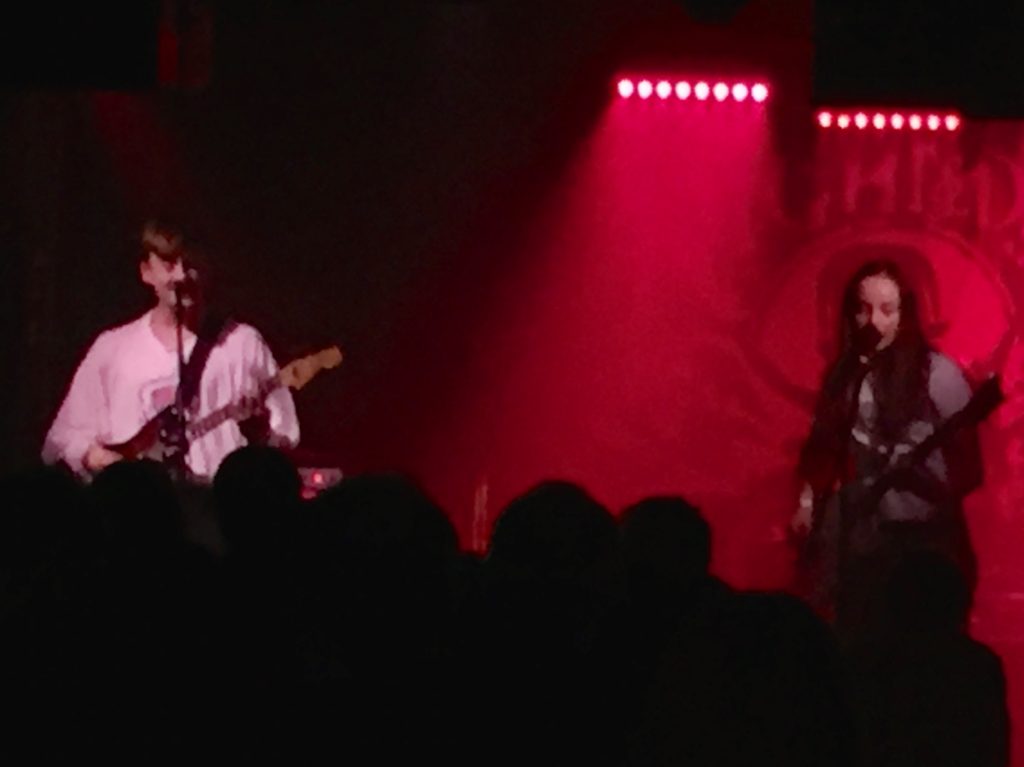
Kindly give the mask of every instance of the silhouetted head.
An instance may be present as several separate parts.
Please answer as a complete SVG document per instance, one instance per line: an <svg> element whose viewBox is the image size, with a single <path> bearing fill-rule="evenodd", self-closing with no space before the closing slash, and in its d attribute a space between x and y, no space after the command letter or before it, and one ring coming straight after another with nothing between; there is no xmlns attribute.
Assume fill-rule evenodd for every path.
<svg viewBox="0 0 1024 767"><path fill-rule="evenodd" d="M301 480L297 470L288 457L278 449L261 445L247 445L231 453L223 460L214 478L213 491L223 536L229 548L235 551L270 546L281 543L281 536L289 533L301 499Z"/></svg>
<svg viewBox="0 0 1024 767"><path fill-rule="evenodd" d="M710 527L697 508L681 497L651 497L643 500L627 508L621 517L621 537L625 562L631 575L658 580L676 587L684 587L707 576L711 557L711 534Z"/></svg>
<svg viewBox="0 0 1024 767"><path fill-rule="evenodd" d="M176 492L168 472L161 464L148 460L122 461L111 465L97 475L90 486L90 493L111 544L120 551L136 551L141 553L174 545L182 540L180 508Z"/></svg>
<svg viewBox="0 0 1024 767"><path fill-rule="evenodd" d="M354 555L365 561L389 561L397 564L404 560L447 558L457 551L457 540L454 529L442 510L415 481L405 475L390 472L359 475L344 480L328 492L326 501L344 518L344 539Z"/></svg>
<svg viewBox="0 0 1024 767"><path fill-rule="evenodd" d="M894 628L915 631L950 633L964 629L970 607L970 594L966 579L954 562L944 555L931 551L911 552L893 571L887 589L887 623Z"/></svg>
<svg viewBox="0 0 1024 767"><path fill-rule="evenodd" d="M566 481L545 481L513 500L498 517L491 540L487 561L489 567L544 576L579 578L591 576L597 569L608 565L611 558L618 557L617 532L613 518L606 509L579 486Z"/></svg>
<svg viewBox="0 0 1024 767"><path fill-rule="evenodd" d="M91 519L87 514L81 487L68 471L61 468L38 466L4 477L0 485L0 560L3 564L30 560L71 538L91 532L87 528Z"/></svg>

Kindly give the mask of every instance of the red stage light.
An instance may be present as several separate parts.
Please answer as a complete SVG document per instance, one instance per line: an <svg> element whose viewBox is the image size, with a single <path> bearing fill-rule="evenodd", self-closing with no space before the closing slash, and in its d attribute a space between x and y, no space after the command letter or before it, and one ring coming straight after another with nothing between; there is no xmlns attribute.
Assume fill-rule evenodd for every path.
<svg viewBox="0 0 1024 767"><path fill-rule="evenodd" d="M849 127L851 123L851 117L847 114L840 114L837 120L837 126L841 129L845 129Z"/></svg>
<svg viewBox="0 0 1024 767"><path fill-rule="evenodd" d="M872 123L875 128L879 130L885 128L886 124L886 119L884 115L880 113L876 113L872 119Z"/></svg>
<svg viewBox="0 0 1024 767"><path fill-rule="evenodd" d="M863 113L857 113L854 118L854 123L858 129L863 129L867 127L869 121L867 115Z"/></svg>
<svg viewBox="0 0 1024 767"><path fill-rule="evenodd" d="M818 121L819 125L823 128L828 128L832 126L833 120L833 115L829 112L825 111L818 114Z"/></svg>
<svg viewBox="0 0 1024 767"><path fill-rule="evenodd" d="M897 113L892 115L890 119L890 123L893 129L899 130L903 128L905 122L904 118L901 114Z"/></svg>
<svg viewBox="0 0 1024 767"><path fill-rule="evenodd" d="M946 116L945 121L945 125L948 130L953 131L957 129L960 125L960 118L956 115L951 114Z"/></svg>
<svg viewBox="0 0 1024 767"><path fill-rule="evenodd" d="M909 117L908 121L909 127L913 130L919 130L922 126L922 119L920 115L914 114Z"/></svg>
<svg viewBox="0 0 1024 767"><path fill-rule="evenodd" d="M928 116L927 121L927 125L929 129L934 131L940 129L941 121L938 115L933 114Z"/></svg>
<svg viewBox="0 0 1024 767"><path fill-rule="evenodd" d="M643 100L649 99L655 96L663 100L671 98L673 94L680 100L686 100L693 97L701 101L707 101L713 97L716 102L723 102L731 98L737 102L744 102L751 99L760 103L766 101L769 95L769 89L766 83L747 84L742 82L710 81L703 80L695 83L685 80L671 81L663 79L636 79L629 77L622 77L616 83L616 91L621 98L628 99L635 96Z"/></svg>

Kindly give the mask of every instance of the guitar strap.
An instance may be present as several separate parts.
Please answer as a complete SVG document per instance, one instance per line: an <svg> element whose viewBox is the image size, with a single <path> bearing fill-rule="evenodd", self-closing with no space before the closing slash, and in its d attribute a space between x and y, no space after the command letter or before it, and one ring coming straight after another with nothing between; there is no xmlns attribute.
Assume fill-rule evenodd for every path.
<svg viewBox="0 0 1024 767"><path fill-rule="evenodd" d="M234 322L225 314L211 312L206 315L198 330L196 343L182 373L182 379L179 383L181 398L186 413L193 410L199 391L201 379L212 350L234 326Z"/></svg>

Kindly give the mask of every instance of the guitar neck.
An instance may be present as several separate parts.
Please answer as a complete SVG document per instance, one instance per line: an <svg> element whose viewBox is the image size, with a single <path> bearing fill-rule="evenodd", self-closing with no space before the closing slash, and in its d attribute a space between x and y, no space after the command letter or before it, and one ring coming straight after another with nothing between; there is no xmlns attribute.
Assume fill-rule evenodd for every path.
<svg viewBox="0 0 1024 767"><path fill-rule="evenodd" d="M982 420L1001 399L1000 395L990 404L983 401L979 402L978 395L966 406L952 415L944 421L927 437L915 446L880 476L873 486L874 493L879 498L891 488L900 470L909 469L921 463L935 450L945 445L955 433L964 427Z"/></svg>
<svg viewBox="0 0 1024 767"><path fill-rule="evenodd" d="M266 381L252 394L188 423L186 428L188 439L193 440L200 438L229 420L242 421L256 413L261 407L264 399L272 392L282 386L281 374L279 373Z"/></svg>
<svg viewBox="0 0 1024 767"><path fill-rule="evenodd" d="M968 410L961 410L946 420L927 437L916 445L912 449L901 462L905 461L907 466L912 466L921 462L935 450L943 446L951 437L954 433L958 431L970 421Z"/></svg>

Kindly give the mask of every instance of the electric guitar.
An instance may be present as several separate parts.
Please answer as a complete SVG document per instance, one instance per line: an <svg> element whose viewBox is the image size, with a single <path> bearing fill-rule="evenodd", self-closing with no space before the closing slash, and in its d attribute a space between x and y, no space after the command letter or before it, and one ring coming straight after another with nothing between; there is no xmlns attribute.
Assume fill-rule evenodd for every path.
<svg viewBox="0 0 1024 767"><path fill-rule="evenodd" d="M906 452L894 458L887 468L878 475L846 483L830 498L820 498L815 501L811 529L801 540L797 540L798 560L806 564L820 557L830 558L837 555L839 526L844 525L848 535L853 535L856 528L873 523L876 511L884 495L896 487L934 451L947 445L959 430L967 426L982 423L1004 400L998 377L992 375L980 385L966 405L937 426L933 432ZM833 515L844 517L836 520Z"/></svg>
<svg viewBox="0 0 1024 767"><path fill-rule="evenodd" d="M905 453L895 458L889 466L878 476L858 482L848 483L843 490L848 496L843 500L852 507L871 511L875 510L885 494L894 488L907 473L920 466L931 453L947 444L956 432L966 426L981 424L1005 399L998 378L993 376L984 381L973 394L967 405L944 421L928 436Z"/></svg>
<svg viewBox="0 0 1024 767"><path fill-rule="evenodd" d="M186 423L185 432L186 440L190 443L230 420L243 421L264 410L264 399L276 389L286 387L297 391L302 388L321 371L337 367L342 362L342 353L336 345L311 355L292 361L247 396L199 418ZM175 444L174 436L177 432L177 415L175 406L171 405L161 411L149 421L131 438L121 443L104 445L128 460L147 458L163 462L175 455L184 447Z"/></svg>

